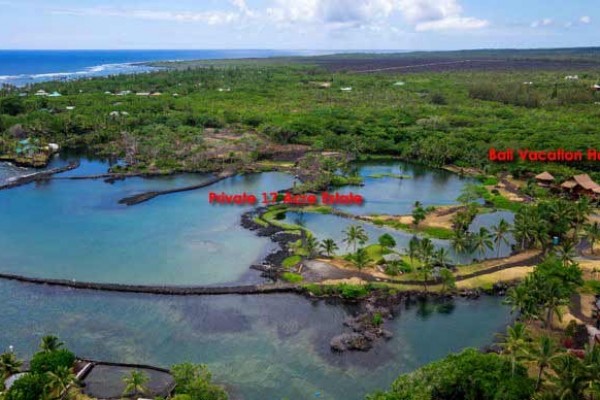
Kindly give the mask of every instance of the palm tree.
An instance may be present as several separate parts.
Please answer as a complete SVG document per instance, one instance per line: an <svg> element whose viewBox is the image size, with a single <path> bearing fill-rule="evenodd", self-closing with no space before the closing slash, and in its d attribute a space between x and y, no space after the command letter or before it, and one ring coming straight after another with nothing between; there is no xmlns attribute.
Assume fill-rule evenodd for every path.
<svg viewBox="0 0 600 400"><path fill-rule="evenodd" d="M359 270L361 270L368 264L369 260L369 259L367 251L363 248L359 248L356 252L353 257L353 261Z"/></svg>
<svg viewBox="0 0 600 400"><path fill-rule="evenodd" d="M53 398L63 398L62 396L68 392L69 388L75 381L75 376L72 371L68 368L64 366L60 366L53 372L47 372L48 382L46 388L49 392Z"/></svg>
<svg viewBox="0 0 600 400"><path fill-rule="evenodd" d="M506 245L510 244L507 237L510 232L511 226L505 219L501 219L498 224L492 227L493 233L494 242L497 247L497 259L500 255L500 249L502 242Z"/></svg>
<svg viewBox="0 0 600 400"><path fill-rule="evenodd" d="M586 346L586 353L583 362L584 367L585 371L585 375L587 382L588 390L591 395L591 400L594 400L595 396L600 394L600 348L599 344L594 346Z"/></svg>
<svg viewBox="0 0 600 400"><path fill-rule="evenodd" d="M469 234L462 230L455 230L453 236L451 240L451 245L453 249L456 253L461 254L465 253L470 249L469 242Z"/></svg>
<svg viewBox="0 0 600 400"><path fill-rule="evenodd" d="M519 360L523 358L525 347L529 339L529 336L525 326L523 323L517 322L512 327L508 327L507 333L502 344L503 349L502 353L507 355L510 357L512 374L514 374L517 362Z"/></svg>
<svg viewBox="0 0 600 400"><path fill-rule="evenodd" d="M361 225L350 225L347 229L343 231L345 237L343 241L349 246L353 246L353 251L356 252L356 247L357 243L363 246L368 240L368 236L364 229Z"/></svg>
<svg viewBox="0 0 600 400"><path fill-rule="evenodd" d="M541 218L539 210L535 206L527 205L521 208L515 217L513 232L522 249L527 249L536 244L540 244L541 239L547 234L547 223Z"/></svg>
<svg viewBox="0 0 600 400"><path fill-rule="evenodd" d="M594 246L596 242L600 240L600 225L597 221L593 223L585 226L585 237L590 243L591 249L591 253L594 254Z"/></svg>
<svg viewBox="0 0 600 400"><path fill-rule="evenodd" d="M572 213L573 238L575 240L581 228L590 215L592 210L590 202L587 197L583 197L574 205Z"/></svg>
<svg viewBox="0 0 600 400"><path fill-rule="evenodd" d="M549 380L552 384L552 390L560 400L580 400L584 398L583 394L586 386L586 379L584 373L584 368L582 362L574 356L569 354L565 354L555 358L551 364L551 368L554 374L549 375Z"/></svg>
<svg viewBox="0 0 600 400"><path fill-rule="evenodd" d="M12 375L20 372L20 368L23 362L17 359L14 353L10 352L5 352L7 353L0 354L0 382L2 383Z"/></svg>
<svg viewBox="0 0 600 400"><path fill-rule="evenodd" d="M330 239L325 239L321 242L320 247L324 250L328 257L332 257L338 249L338 247L336 243L333 239L329 238Z"/></svg>
<svg viewBox="0 0 600 400"><path fill-rule="evenodd" d="M557 248L558 258L564 266L572 265L574 263L574 259L577 258L576 247L573 241L569 240L565 240L562 245Z"/></svg>
<svg viewBox="0 0 600 400"><path fill-rule="evenodd" d="M506 296L504 300L504 304L508 304L512 306L511 312L518 311L522 317L528 320L538 317L540 312L540 308L533 294L531 293L529 288L534 285L530 282L534 279L530 276L526 276L522 284L512 287L506 292Z"/></svg>
<svg viewBox="0 0 600 400"><path fill-rule="evenodd" d="M147 391L145 386L149 379L147 375L142 372L137 370L133 370L130 374L123 379L126 386L123 392L124 396L135 396L139 394L143 394Z"/></svg>
<svg viewBox="0 0 600 400"><path fill-rule="evenodd" d="M421 277L423 278L424 290L426 292L428 292L428 287L427 283L431 276L433 272L433 266L428 261L421 266L420 271Z"/></svg>
<svg viewBox="0 0 600 400"><path fill-rule="evenodd" d="M40 349L44 352L52 352L61 349L64 345L64 343L59 340L59 338L53 335L47 335L42 338L40 345Z"/></svg>
<svg viewBox="0 0 600 400"><path fill-rule="evenodd" d="M442 293L447 293L445 292L449 289L454 289L456 286L456 281L454 275L451 270L450 270L446 268L442 268L440 271L440 276L442 284L442 290L441 288Z"/></svg>
<svg viewBox="0 0 600 400"><path fill-rule="evenodd" d="M411 266L413 265L414 259L418 257L419 249L420 245L420 241L417 236L413 236L410 240L408 246L408 255L411 262Z"/></svg>
<svg viewBox="0 0 600 400"><path fill-rule="evenodd" d="M600 379L597 378L600 377L600 346L597 345L593 346L586 345L585 350L585 355L583 358L583 366L587 389L591 400L594 400L596 395L600 396Z"/></svg>
<svg viewBox="0 0 600 400"><path fill-rule="evenodd" d="M527 358L537 364L538 370L537 379L535 388L536 392L540 387L544 369L548 367L553 359L558 355L558 347L554 341L548 336L542 336L532 344L527 351Z"/></svg>
<svg viewBox="0 0 600 400"><path fill-rule="evenodd" d="M551 224L550 228L553 233L558 234L564 234L568 231L570 226L574 226L574 222L578 217L576 214L576 207L570 202L561 199L548 203L544 203L541 205L544 212Z"/></svg>
<svg viewBox="0 0 600 400"><path fill-rule="evenodd" d="M437 266L445 267L450 264L450 258L448 250L442 247L441 247L433 253L432 259L433 263Z"/></svg>
<svg viewBox="0 0 600 400"><path fill-rule="evenodd" d="M541 289L543 292L543 296L546 300L544 304L546 311L546 320L545 324L548 329L552 329L552 319L555 314L562 323L562 307L567 305L571 302L568 298L564 298L563 289L560 284L554 280L549 280Z"/></svg>
<svg viewBox="0 0 600 400"><path fill-rule="evenodd" d="M483 259L486 249L492 250L493 248L492 236L488 229L484 227L481 227L478 233L473 235L473 247L474 251L478 251Z"/></svg>
<svg viewBox="0 0 600 400"><path fill-rule="evenodd" d="M435 248L432 241L428 238L423 238L425 239L420 240L418 248L418 259L425 264L431 264L433 259Z"/></svg>
<svg viewBox="0 0 600 400"><path fill-rule="evenodd" d="M306 238L305 245L305 249L307 252L308 258L313 258L315 255L317 251L318 247L318 242L316 238L312 235L310 235Z"/></svg>
<svg viewBox="0 0 600 400"><path fill-rule="evenodd" d="M525 315L525 310L527 309L530 302L530 294L528 290L527 285L522 284L510 288L507 290L505 299L504 300L504 304L511 305L511 313L514 313L516 311L520 312L522 316L530 317Z"/></svg>

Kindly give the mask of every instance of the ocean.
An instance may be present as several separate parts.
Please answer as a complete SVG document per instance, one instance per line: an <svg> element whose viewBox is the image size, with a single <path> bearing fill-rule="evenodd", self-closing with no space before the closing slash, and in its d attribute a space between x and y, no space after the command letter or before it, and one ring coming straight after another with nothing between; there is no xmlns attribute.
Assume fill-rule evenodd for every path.
<svg viewBox="0 0 600 400"><path fill-rule="evenodd" d="M308 55L322 54L324 52L306 51L255 50L0 50L0 85L5 84L19 86L52 80L63 80L111 75L127 73L138 73L150 71L154 68L139 63L153 61L162 61L214 59L264 58L277 56Z"/></svg>

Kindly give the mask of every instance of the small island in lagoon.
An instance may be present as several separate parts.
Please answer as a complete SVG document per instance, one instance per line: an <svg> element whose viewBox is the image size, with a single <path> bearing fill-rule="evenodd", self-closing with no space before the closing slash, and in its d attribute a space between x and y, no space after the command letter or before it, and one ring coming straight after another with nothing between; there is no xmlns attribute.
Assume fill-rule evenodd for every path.
<svg viewBox="0 0 600 400"><path fill-rule="evenodd" d="M55 374L65 375L63 392L87 387L71 376L80 360L157 365L164 368L189 361L207 365L233 397L260 398L261 393L302 398L319 395L340 398L431 398L433 391L469 398L458 383L477 375L477 382L468 387L482 399L493 399L496 392L509 393L517 400L560 392L567 376L577 376L576 398L593 398L597 376L596 316L597 274L597 173L592 165L520 163L498 164L487 159L487 148L507 140L534 149L548 138L528 134L535 129L559 139L567 115L573 126L593 124L596 94L591 90L597 61L582 50L581 79L565 81L564 54L557 50L542 55L556 61L531 73L527 56L484 53L514 68L512 72L475 67L468 73L459 68L440 74L435 67L362 73L364 62L403 66L414 55L330 56L312 58L166 63L161 71L140 75L35 84L25 88L3 87L0 100L3 157L14 162L24 142L40 144L26 150L32 168L42 153L46 168L17 177L8 169L0 196L3 211L1 244L0 293L19 300L14 306L41 322L44 331L58 333L76 347L77 359L54 370L29 368L4 394L6 399L18 398L16 390ZM7 314L1 339L18 347L2 356L7 365L18 364L20 357L36 359L34 338L16 315ZM205 366L186 365L170 369L194 377L182 392L169 387L169 396L227 396L213 385ZM209 193L282 193L266 205L209 205ZM362 205L286 203L285 193L301 198L322 192L357 193L365 199ZM230 372L251 356L259 367L277 364L276 383L305 373L304 379L291 385L266 383L251 366ZM142 393L149 378L136 370L113 381ZM563 146L594 146L595 137L575 131ZM72 322L55 313L75 303ZM144 310L163 326L163 334L137 311ZM367 382L343 377L345 370L368 376ZM433 330L443 326L457 335L443 339ZM6 380L22 372L20 367L2 369ZM41 149L52 143L60 145L59 156ZM98 336L113 341L99 346L91 337ZM525 97L522 81L534 80ZM483 55L442 53L457 58ZM113 328L103 330L92 316ZM62 96L37 96L41 90ZM512 120L511 130L498 129ZM399 374L390 392L383 392ZM315 374L301 366L313 365ZM504 333L496 343L494 333Z"/></svg>

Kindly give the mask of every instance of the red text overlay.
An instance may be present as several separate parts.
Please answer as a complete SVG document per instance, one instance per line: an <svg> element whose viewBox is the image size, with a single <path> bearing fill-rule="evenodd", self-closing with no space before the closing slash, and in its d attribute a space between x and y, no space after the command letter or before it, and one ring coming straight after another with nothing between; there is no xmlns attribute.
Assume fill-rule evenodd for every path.
<svg viewBox="0 0 600 400"><path fill-rule="evenodd" d="M519 160L529 162L569 162L592 161L600 161L600 151L595 149L587 149L587 151L571 151L563 149L548 150L508 149L499 150L492 147L488 152L488 160L496 162L511 162Z"/></svg>
<svg viewBox="0 0 600 400"><path fill-rule="evenodd" d="M298 195L287 192L283 193L274 192L268 193L264 192L258 196L246 193L231 194L223 192L220 193L210 192L208 198L209 204L228 205L255 205L259 203L264 204L273 204L280 203L292 205L348 205L361 205L365 202L363 197L352 192L344 194L323 192L319 194L306 194Z"/></svg>

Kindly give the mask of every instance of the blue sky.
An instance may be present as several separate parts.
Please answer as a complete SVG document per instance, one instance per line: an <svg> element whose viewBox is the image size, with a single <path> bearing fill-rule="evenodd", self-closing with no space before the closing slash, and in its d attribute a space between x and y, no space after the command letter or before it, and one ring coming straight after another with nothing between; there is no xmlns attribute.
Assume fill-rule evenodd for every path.
<svg viewBox="0 0 600 400"><path fill-rule="evenodd" d="M314 0L145 0L0 0L0 48L5 49L333 49L337 50L362 49L434 50L439 49L560 47L599 46L600 18L594 11L598 10L598 0Z"/></svg>

